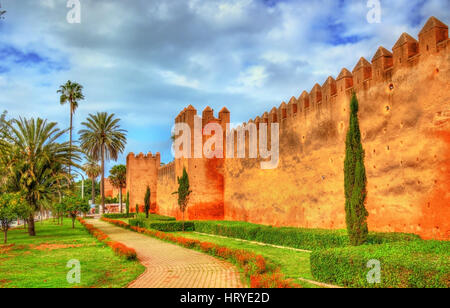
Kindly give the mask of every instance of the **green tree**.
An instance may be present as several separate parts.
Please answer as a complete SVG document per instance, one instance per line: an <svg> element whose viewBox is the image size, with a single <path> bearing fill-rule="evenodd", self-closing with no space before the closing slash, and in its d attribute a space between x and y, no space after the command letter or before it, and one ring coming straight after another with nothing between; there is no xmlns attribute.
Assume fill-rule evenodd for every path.
<svg viewBox="0 0 450 308"><path fill-rule="evenodd" d="M7 234L13 221L19 218L26 209L25 199L18 193L4 193L0 195L0 227L4 234L4 244L8 243L7 242Z"/></svg>
<svg viewBox="0 0 450 308"><path fill-rule="evenodd" d="M139 204L136 204L135 207L136 215L136 219L137 217L137 216L139 213Z"/></svg>
<svg viewBox="0 0 450 308"><path fill-rule="evenodd" d="M91 156L87 155L86 157L87 161L83 166L83 169L87 176L91 179L92 183L91 182L92 186L91 196L92 204L95 204L96 183L96 180L101 173L101 168L99 164L98 165L98 160L93 159Z"/></svg>
<svg viewBox="0 0 450 308"><path fill-rule="evenodd" d="M126 166L124 165L116 165L110 170L110 174L109 178L112 185L117 188L119 189L119 197L120 213L124 212L123 211L122 202L122 190L126 185Z"/></svg>
<svg viewBox="0 0 450 308"><path fill-rule="evenodd" d="M129 213L130 207L129 209L130 203L129 196L129 192L127 192L126 199L126 216L129 217Z"/></svg>
<svg viewBox="0 0 450 308"><path fill-rule="evenodd" d="M61 183L68 187L71 183L71 179L67 171L67 167L71 165L76 167L80 167L73 162L80 160L77 149L70 146L68 142L58 143L57 141L66 131L59 130L54 122L50 123L40 118L27 120L28 119L19 118L7 123L10 133L6 139L8 145L0 156L6 157L8 161L8 169L7 190L11 192L21 192L32 211L28 219L28 229L30 236L35 236L34 217L34 213L42 209L45 204L49 204L54 201L55 197L60 191Z"/></svg>
<svg viewBox="0 0 450 308"><path fill-rule="evenodd" d="M6 187L6 183L8 174L8 167L9 159L8 155L6 155L9 144L5 140L9 134L8 127L7 125L8 121L6 120L7 112L5 111L1 114L0 119L0 174L0 193L4 192Z"/></svg>
<svg viewBox="0 0 450 308"><path fill-rule="evenodd" d="M91 211L91 206L89 204L88 199L83 199L79 209L81 213L82 213L85 218L88 213L89 215L90 209Z"/></svg>
<svg viewBox="0 0 450 308"><path fill-rule="evenodd" d="M63 219L64 215L66 212L66 206L65 201L64 203L63 200L59 203L55 203L53 207L53 211L54 211L57 217L57 223L61 225L63 225Z"/></svg>
<svg viewBox="0 0 450 308"><path fill-rule="evenodd" d="M103 213L105 212L105 189L104 185L105 179L105 160L108 161L111 159L117 161L119 154L123 153L126 143L126 130L121 129L119 124L120 120L113 114L104 113L90 114L86 121L81 124L85 127L80 132L81 145L83 150L96 160L101 160L101 194L102 200L101 204Z"/></svg>
<svg viewBox="0 0 450 308"><path fill-rule="evenodd" d="M70 105L70 123L69 132L70 136L69 139L70 147L72 147L72 142L73 120L73 116L75 112L78 107L78 103L80 100L84 100L84 96L82 92L84 87L75 82L71 82L70 80L65 84L60 86L59 90L57 92L60 96L60 104L63 105L67 103ZM69 176L71 172L71 167L69 164Z"/></svg>
<svg viewBox="0 0 450 308"><path fill-rule="evenodd" d="M151 193L149 186L147 186L146 191L145 197L144 198L144 202L146 218L149 218L150 205Z"/></svg>
<svg viewBox="0 0 450 308"><path fill-rule="evenodd" d="M360 245L366 242L368 233L367 219L368 213L365 207L365 202L367 193L366 186L367 181L364 163L364 158L365 154L362 145L358 117L358 100L354 92L350 104L350 121L346 139L346 155L344 165L344 176L345 200L346 224L351 245L355 246Z"/></svg>
<svg viewBox="0 0 450 308"><path fill-rule="evenodd" d="M72 220L72 227L74 230L75 226L75 221L77 216L82 213L85 212L88 205L86 201L83 199L77 196L68 196L64 198L65 210L71 218Z"/></svg>
<svg viewBox="0 0 450 308"><path fill-rule="evenodd" d="M178 195L178 204L179 208L182 213L183 229L183 233L184 231L185 211L187 207L189 202L189 198L192 191L190 190L189 179L187 172L185 167L184 166L182 177L177 177L178 185L178 191L173 193Z"/></svg>

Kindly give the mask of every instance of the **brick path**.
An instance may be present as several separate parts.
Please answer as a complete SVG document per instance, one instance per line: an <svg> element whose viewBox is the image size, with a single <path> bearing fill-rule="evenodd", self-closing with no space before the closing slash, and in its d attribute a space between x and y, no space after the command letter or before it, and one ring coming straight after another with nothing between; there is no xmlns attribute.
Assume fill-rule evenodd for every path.
<svg viewBox="0 0 450 308"><path fill-rule="evenodd" d="M146 271L136 280L129 285L130 288L240 288L245 287L241 281L239 272L229 263L199 252L161 241L147 236L123 229L99 220L88 221L109 236L112 240L120 242L136 250L140 262L146 267Z"/></svg>

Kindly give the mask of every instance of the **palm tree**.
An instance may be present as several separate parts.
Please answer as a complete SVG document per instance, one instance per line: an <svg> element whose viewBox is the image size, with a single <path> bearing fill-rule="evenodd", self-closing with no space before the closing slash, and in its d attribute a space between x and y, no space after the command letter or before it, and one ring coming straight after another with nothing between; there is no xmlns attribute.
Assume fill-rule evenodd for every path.
<svg viewBox="0 0 450 308"><path fill-rule="evenodd" d="M94 114L90 114L87 119L87 121L82 123L85 128L79 131L81 146L83 150L95 159L101 161L101 188L102 210L104 214L105 208L105 191L104 186L105 160L108 161L111 159L117 161L119 154L123 153L126 143L126 130L121 129L119 123L121 119L115 118L115 114L109 114L105 112Z"/></svg>
<svg viewBox="0 0 450 308"><path fill-rule="evenodd" d="M8 177L6 186L9 191L18 192L22 192L28 204L32 210L28 219L28 230L30 236L35 236L34 219L34 214L55 198L63 182L69 187L71 179L67 172L67 167L71 165L78 167L74 162L79 160L78 151L70 146L68 142L58 143L57 140L67 132L56 127L57 124L53 122L49 123L45 120L41 119L29 119L20 118L14 119L7 124L9 133L5 140L8 145L2 151L2 156L7 158Z"/></svg>
<svg viewBox="0 0 450 308"><path fill-rule="evenodd" d="M87 162L83 165L83 169L87 176L91 179L92 183L92 204L96 203L95 202L95 181L101 173L101 168L99 164L98 165L98 160L93 159L91 156L87 155L86 158L87 158Z"/></svg>
<svg viewBox="0 0 450 308"><path fill-rule="evenodd" d="M126 166L124 165L115 165L110 171L110 176L109 178L113 186L119 189L119 199L120 213L122 213L122 188L126 186Z"/></svg>
<svg viewBox="0 0 450 308"><path fill-rule="evenodd" d="M71 82L70 80L65 84L60 86L60 88L57 92L60 96L60 104L63 105L69 102L70 106L70 126L69 131L70 137L69 141L70 143L70 147L72 147L72 140L73 120L73 116L75 112L78 107L78 101L84 100L84 96L82 92L83 86L75 82ZM69 164L69 175L71 172L71 167Z"/></svg>
<svg viewBox="0 0 450 308"><path fill-rule="evenodd" d="M0 19L4 19L4 16L2 15L6 14L7 11L5 10L1 10L1 3L0 5Z"/></svg>

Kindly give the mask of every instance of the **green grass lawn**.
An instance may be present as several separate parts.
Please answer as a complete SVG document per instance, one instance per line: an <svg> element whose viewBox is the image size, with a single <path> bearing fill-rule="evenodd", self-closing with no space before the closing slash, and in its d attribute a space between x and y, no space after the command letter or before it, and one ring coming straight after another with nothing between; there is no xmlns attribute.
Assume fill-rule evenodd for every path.
<svg viewBox="0 0 450 308"><path fill-rule="evenodd" d="M65 219L63 226L56 225L52 220L36 223L36 230L37 236L32 238L22 229L11 230L8 234L8 245L0 245L0 288L38 288L107 287L111 288L124 287L139 276L146 269L139 262L126 260L115 255L111 249L91 236L77 220L75 230L71 228L71 219ZM70 269L66 267L68 261L74 259L79 260L81 265L81 284L68 284L66 277Z"/></svg>
<svg viewBox="0 0 450 308"><path fill-rule="evenodd" d="M231 248L244 249L259 254L280 266L282 273L288 278L292 278L297 283L305 287L317 287L317 286L297 279L300 277L311 280L314 280L311 274L310 267L310 253L290 250L267 246L263 246L255 244L240 241L230 238L221 238L189 232L176 232L171 234L184 237L213 243Z"/></svg>

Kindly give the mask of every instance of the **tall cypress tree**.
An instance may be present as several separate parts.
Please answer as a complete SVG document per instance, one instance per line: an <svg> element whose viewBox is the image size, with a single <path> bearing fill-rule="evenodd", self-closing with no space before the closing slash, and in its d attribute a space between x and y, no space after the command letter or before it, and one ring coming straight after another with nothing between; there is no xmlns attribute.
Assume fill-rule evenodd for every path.
<svg viewBox="0 0 450 308"><path fill-rule="evenodd" d="M365 207L365 202L367 193L366 186L367 178L364 163L364 158L365 154L362 145L358 117L358 101L355 93L353 93L350 105L350 121L346 139L346 154L344 166L345 186L345 200L346 222L350 244L354 246L361 245L366 242L368 233L367 219L368 213Z"/></svg>
<svg viewBox="0 0 450 308"><path fill-rule="evenodd" d="M182 228L184 233L185 228L184 223L185 211L188 205L190 195L192 192L190 189L189 178L185 167L184 166L182 177L177 177L178 185L178 191L173 193L178 195L178 202L179 208L182 213L182 218L183 224Z"/></svg>
<svg viewBox="0 0 450 308"><path fill-rule="evenodd" d="M144 200L145 210L146 218L149 218L150 203L151 193L149 186L147 186L146 192Z"/></svg>

